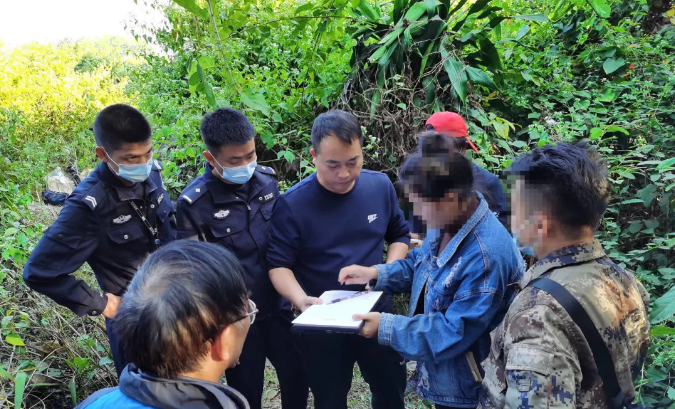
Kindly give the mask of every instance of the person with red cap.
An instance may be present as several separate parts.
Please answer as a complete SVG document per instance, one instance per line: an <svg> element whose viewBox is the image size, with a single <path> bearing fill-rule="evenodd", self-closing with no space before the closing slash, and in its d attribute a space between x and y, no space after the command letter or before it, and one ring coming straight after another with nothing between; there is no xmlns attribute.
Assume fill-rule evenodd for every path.
<svg viewBox="0 0 675 409"><path fill-rule="evenodd" d="M467 127L465 121L459 114L452 112L436 112L427 121L425 125L425 131L435 131L449 137L451 137L457 150L464 154L470 149L475 152L479 152L477 146L469 139ZM483 193L491 211L496 214L498 219L504 227L508 229L507 222L508 210L506 198L501 182L497 176L473 163L472 164L475 183L479 189ZM422 233L423 227L421 220L415 216L411 216L409 223L411 233L416 234Z"/></svg>

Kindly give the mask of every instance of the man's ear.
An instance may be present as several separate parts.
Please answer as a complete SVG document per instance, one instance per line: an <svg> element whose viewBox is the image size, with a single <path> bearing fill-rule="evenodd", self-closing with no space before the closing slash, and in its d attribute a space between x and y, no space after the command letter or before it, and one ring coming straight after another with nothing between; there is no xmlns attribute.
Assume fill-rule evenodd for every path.
<svg viewBox="0 0 675 409"><path fill-rule="evenodd" d="M310 148L310 153L313 159L312 158L312 163L315 164L316 164L317 153L316 152L314 148L312 148L311 150Z"/></svg>
<svg viewBox="0 0 675 409"><path fill-rule="evenodd" d="M234 356L235 350L233 347L235 345L237 336L237 330L235 327L236 323L227 326L217 334L211 348L211 358L217 362L227 362L228 368L235 358Z"/></svg>
<svg viewBox="0 0 675 409"><path fill-rule="evenodd" d="M203 155L207 161L211 166L215 168L214 158L213 157L209 151L205 151L204 150Z"/></svg>
<svg viewBox="0 0 675 409"><path fill-rule="evenodd" d="M108 162L108 158L103 147L99 146L96 146L95 151L97 157L102 161L107 163Z"/></svg>

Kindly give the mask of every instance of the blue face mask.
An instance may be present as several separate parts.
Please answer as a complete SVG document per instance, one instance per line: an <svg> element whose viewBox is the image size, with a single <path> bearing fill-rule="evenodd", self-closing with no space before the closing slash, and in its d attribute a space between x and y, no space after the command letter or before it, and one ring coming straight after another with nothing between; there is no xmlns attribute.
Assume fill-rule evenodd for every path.
<svg viewBox="0 0 675 409"><path fill-rule="evenodd" d="M235 167L227 168L229 167L224 167L214 158L214 162L218 164L221 168L221 177L225 180L232 183L237 184L244 184L250 180L257 166L257 162L255 160L246 165Z"/></svg>
<svg viewBox="0 0 675 409"><path fill-rule="evenodd" d="M112 160L106 151L106 154L111 162L118 166L118 171L116 172L112 171L118 176L132 182L143 182L147 180L152 170L153 161L151 156L147 163L143 164L132 165L118 164Z"/></svg>

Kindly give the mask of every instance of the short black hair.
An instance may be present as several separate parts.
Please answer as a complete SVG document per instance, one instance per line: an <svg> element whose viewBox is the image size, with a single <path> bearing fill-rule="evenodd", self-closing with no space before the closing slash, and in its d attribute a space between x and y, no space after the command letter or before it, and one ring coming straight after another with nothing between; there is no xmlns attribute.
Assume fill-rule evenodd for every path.
<svg viewBox="0 0 675 409"><path fill-rule="evenodd" d="M606 163L600 154L582 141L574 144L564 143L537 148L515 160L506 173L524 181L524 197L520 200L526 200L528 213L538 210L547 209L553 218L561 224L563 232L568 238L578 238L584 225L596 229L608 205L610 194L610 187Z"/></svg>
<svg viewBox="0 0 675 409"><path fill-rule="evenodd" d="M170 243L151 254L134 277L123 299L115 320L117 328L126 357L139 368L163 378L174 378L179 374L195 370L201 359L207 354L209 342L214 340L218 333L227 326L241 319L246 310L247 291L240 263L230 251L219 245L203 242L182 240Z"/></svg>
<svg viewBox="0 0 675 409"><path fill-rule="evenodd" d="M254 128L246 116L239 111L231 108L220 108L210 113L206 113L201 122L200 129L203 140L208 149L217 149L224 146L235 145L242 145L248 142L255 137L255 132Z"/></svg>
<svg viewBox="0 0 675 409"><path fill-rule="evenodd" d="M123 104L115 104L107 107L100 111L94 120L93 131L97 145L102 147L108 151L114 151L120 149L124 143L135 143L144 142L150 139L152 135L152 130L148 121L141 112L131 106Z"/></svg>
<svg viewBox="0 0 675 409"><path fill-rule="evenodd" d="M428 201L437 201L445 197L448 192L458 193L460 200L464 200L472 194L474 182L473 170L471 162L455 148L453 141L449 138L434 131L422 133L419 137L419 143L417 151L407 158L401 169L399 177L401 183L411 192Z"/></svg>
<svg viewBox="0 0 675 409"><path fill-rule="evenodd" d="M359 143L363 146L363 137L360 125L357 118L353 114L340 110L330 110L319 115L314 121L311 133L311 142L315 151L319 153L319 146L322 140L328 135L332 135L347 143L351 144L354 139L358 139Z"/></svg>

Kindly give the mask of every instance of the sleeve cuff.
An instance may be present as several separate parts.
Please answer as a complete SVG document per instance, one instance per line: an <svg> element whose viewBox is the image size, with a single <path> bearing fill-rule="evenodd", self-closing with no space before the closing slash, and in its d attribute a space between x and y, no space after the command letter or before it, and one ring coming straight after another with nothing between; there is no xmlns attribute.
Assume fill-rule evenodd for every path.
<svg viewBox="0 0 675 409"><path fill-rule="evenodd" d="M107 295L101 293L97 293L93 298L91 308L87 311L87 315L92 316L98 316L102 314L105 309L107 305L108 300Z"/></svg>
<svg viewBox="0 0 675 409"><path fill-rule="evenodd" d="M411 239L410 234L401 237L389 243L389 245L396 243L402 243L408 246L410 245Z"/></svg>
<svg viewBox="0 0 675 409"><path fill-rule="evenodd" d="M378 329L378 343L385 346L391 346L391 339L394 316L393 314L385 313L381 313L380 323Z"/></svg>
<svg viewBox="0 0 675 409"><path fill-rule="evenodd" d="M379 291L385 291L388 284L387 264L381 264L373 266L377 269L378 275L376 283L372 290Z"/></svg>

